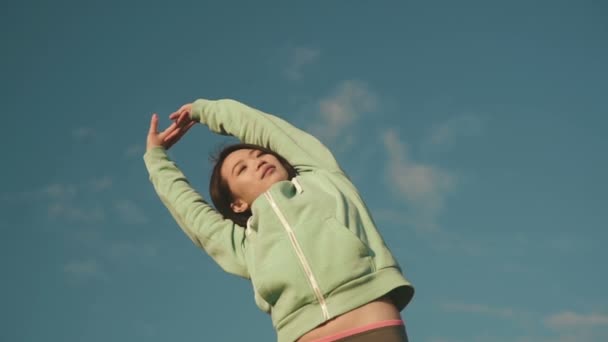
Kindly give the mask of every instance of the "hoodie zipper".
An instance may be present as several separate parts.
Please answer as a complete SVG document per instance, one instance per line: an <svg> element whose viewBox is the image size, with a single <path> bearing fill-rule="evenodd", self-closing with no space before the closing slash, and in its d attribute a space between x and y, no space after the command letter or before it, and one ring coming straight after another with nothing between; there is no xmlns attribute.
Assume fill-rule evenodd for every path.
<svg viewBox="0 0 608 342"><path fill-rule="evenodd" d="M322 312L325 320L329 320L330 316L325 299L308 263L293 230L289 224L270 193L266 192L264 194L276 214L281 222L290 239L292 245L305 272L309 282L321 307Z"/></svg>

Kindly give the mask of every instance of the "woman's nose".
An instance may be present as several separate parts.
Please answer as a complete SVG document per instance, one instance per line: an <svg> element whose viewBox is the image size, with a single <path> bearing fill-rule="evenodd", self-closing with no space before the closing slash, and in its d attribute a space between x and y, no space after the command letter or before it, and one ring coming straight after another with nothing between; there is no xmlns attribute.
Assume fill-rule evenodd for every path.
<svg viewBox="0 0 608 342"><path fill-rule="evenodd" d="M255 169L258 170L265 164L266 164L266 161L262 159L256 159L255 161L255 165L256 165Z"/></svg>

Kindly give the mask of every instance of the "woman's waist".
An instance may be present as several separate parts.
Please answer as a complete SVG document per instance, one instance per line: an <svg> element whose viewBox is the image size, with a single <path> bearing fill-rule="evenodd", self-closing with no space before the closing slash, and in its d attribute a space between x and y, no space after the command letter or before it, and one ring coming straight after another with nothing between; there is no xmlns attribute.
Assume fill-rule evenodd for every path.
<svg viewBox="0 0 608 342"><path fill-rule="evenodd" d="M368 325L379 322L401 320L399 312L391 300L387 297L383 297L366 304L360 307L345 313L331 320L326 322L303 335L297 342L308 342L317 340L321 338Z"/></svg>
<svg viewBox="0 0 608 342"><path fill-rule="evenodd" d="M400 318L398 311L402 310L411 297L411 291L407 291L411 286L397 267L380 268L371 274L357 278L340 286L324 296L322 301L316 301L310 298L305 298L307 304L302 304L302 298L295 298L293 294L283 292L281 297L271 309L273 324L277 332L278 340L282 342L294 341L316 329L320 332L327 332L354 327L376 320ZM394 304L387 308L383 302L377 303L378 299L389 295ZM385 314L392 312L391 316ZM328 327L321 330L324 325Z"/></svg>

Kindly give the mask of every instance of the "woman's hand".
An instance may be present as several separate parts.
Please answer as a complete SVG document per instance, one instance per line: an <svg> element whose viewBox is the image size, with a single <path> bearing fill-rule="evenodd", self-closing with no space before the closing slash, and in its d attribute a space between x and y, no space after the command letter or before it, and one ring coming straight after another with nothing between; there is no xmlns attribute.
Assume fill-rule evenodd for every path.
<svg viewBox="0 0 608 342"><path fill-rule="evenodd" d="M181 139L181 138L190 128L196 124L196 122L191 120L185 124L181 125L176 122L174 122L162 132L158 132L158 118L157 114L153 114L151 119L150 126L147 138L147 150L156 147L161 147L168 149L174 144Z"/></svg>
<svg viewBox="0 0 608 342"><path fill-rule="evenodd" d="M185 126L189 124L193 121L191 117L192 105L193 104L189 103L184 105L179 109L175 112L170 115L169 119L173 120L178 126Z"/></svg>

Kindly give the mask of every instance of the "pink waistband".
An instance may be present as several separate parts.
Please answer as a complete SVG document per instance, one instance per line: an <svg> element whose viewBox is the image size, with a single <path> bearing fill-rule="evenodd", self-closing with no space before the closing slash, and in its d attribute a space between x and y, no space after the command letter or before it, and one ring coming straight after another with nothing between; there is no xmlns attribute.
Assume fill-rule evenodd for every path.
<svg viewBox="0 0 608 342"><path fill-rule="evenodd" d="M319 339L312 341L315 342L330 342L354 335L364 332L385 327L392 326L397 326L405 324L402 320L397 319L395 320L388 320L371 323L363 326L351 329Z"/></svg>

